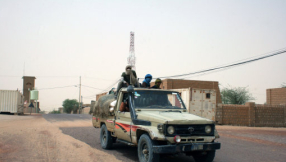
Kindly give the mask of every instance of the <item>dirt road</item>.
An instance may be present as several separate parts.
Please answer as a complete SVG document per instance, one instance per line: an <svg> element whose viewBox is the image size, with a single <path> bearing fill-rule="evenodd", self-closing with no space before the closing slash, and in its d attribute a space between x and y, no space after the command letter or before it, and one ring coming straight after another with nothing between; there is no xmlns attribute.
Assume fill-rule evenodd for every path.
<svg viewBox="0 0 286 162"><path fill-rule="evenodd" d="M99 135L100 129L96 129L91 126L91 115L80 115L76 114L72 115L63 114L57 115L50 115L43 115L45 116L35 115L16 116L12 115L0 115L0 162L21 161L21 162L32 161L52 161L67 161L76 162L81 161L85 162L98 161L110 161L114 162L119 161L129 162L138 161L137 153L137 149L123 144L118 143L114 144L114 148L110 150L103 150L100 145ZM221 138L217 139L221 144L221 149L216 152L216 156L213 162L238 162L245 161L274 162L285 162L286 156L286 128L267 128L249 127L227 126L216 126ZM176 156L161 155L161 162L174 162L183 161L194 162L193 158L180 154Z"/></svg>
<svg viewBox="0 0 286 162"><path fill-rule="evenodd" d="M285 162L286 156L286 128L281 128L259 127L251 127L229 126L216 126L220 136L222 137L217 140L222 144L221 150L217 151L215 161L220 162L239 162L243 161L264 162Z"/></svg>
<svg viewBox="0 0 286 162"><path fill-rule="evenodd" d="M74 121L51 123L47 121L40 115L33 114L35 115L13 116L15 115L0 115L0 162L19 162L17 161L25 162L29 162L33 161L42 162L51 161L49 162L60 161L66 162L70 161L73 162L77 161L81 162L98 161L115 162L119 161L114 156L91 147L85 143L75 139L68 135L63 134L59 128L60 127L70 127L68 126L79 127L89 126L91 125L90 121Z"/></svg>

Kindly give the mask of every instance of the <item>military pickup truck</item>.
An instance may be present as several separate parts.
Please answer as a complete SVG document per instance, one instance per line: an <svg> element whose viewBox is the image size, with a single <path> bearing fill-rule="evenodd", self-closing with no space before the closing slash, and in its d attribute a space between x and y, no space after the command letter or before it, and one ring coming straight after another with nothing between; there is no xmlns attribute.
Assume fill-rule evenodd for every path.
<svg viewBox="0 0 286 162"><path fill-rule="evenodd" d="M146 162L159 161L160 155L165 154L171 154L184 153L189 156L193 156L196 161L210 162L214 159L216 150L220 148L220 143L214 141L219 137L215 127L214 121L207 119L188 113L184 104L178 92L170 90L139 88L135 88L131 86L120 90L117 96L117 101L109 102L109 112L105 115L95 112L92 118L93 127L101 129L100 137L102 149L111 149L114 142L118 142L137 147L139 162ZM122 102L127 103L128 111L120 111L120 106L123 106ZM104 103L97 103L97 108L103 109ZM96 110L99 112L104 110Z"/></svg>

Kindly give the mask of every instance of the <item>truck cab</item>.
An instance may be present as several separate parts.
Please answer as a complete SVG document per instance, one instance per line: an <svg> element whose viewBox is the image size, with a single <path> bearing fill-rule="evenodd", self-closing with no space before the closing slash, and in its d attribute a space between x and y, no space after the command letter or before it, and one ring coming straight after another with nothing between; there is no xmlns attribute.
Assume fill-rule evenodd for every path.
<svg viewBox="0 0 286 162"><path fill-rule="evenodd" d="M160 154L169 154L184 153L193 157L197 161L213 161L215 155L215 151L220 148L220 143L215 142L215 139L219 137L215 129L215 125L214 121L207 119L188 113L186 108L178 92L170 90L135 88L130 86L126 88L122 88L117 96L117 101L110 104L110 114L106 117L100 117L100 115L96 115L92 117L93 126L101 129L101 146L105 149L109 149L112 147L112 143L117 141L128 145L137 147L138 153L138 157L140 162L158 161ZM120 111L120 106L124 106L123 105L128 107L129 111Z"/></svg>

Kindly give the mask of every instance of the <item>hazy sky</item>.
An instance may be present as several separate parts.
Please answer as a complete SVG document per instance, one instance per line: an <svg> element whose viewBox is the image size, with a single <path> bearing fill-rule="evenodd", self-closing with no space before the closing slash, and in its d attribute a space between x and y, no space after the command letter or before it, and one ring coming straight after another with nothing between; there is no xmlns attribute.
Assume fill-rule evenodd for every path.
<svg viewBox="0 0 286 162"><path fill-rule="evenodd" d="M193 72L269 53L279 49L286 48L286 0L235 0L212 1L174 0L116 1L82 0L75 1L69 0L35 0L31 1L25 0L0 0L0 89L13 90L22 89L22 75L37 77L35 86L39 89L41 109L49 111L62 106L62 101L68 99L79 99L79 88L74 86L79 84L79 76L82 76L82 84L90 87L82 87L82 94L84 103L88 103L95 98L95 94L100 93L118 79L126 66L129 53L130 30L135 32L135 45L136 65L138 77L143 78L147 73L151 73L153 77L166 76ZM282 83L286 81L286 53L252 63L209 74L205 75L183 77L188 79L197 80L217 81L221 84L220 88L231 86L236 87L247 87L255 98L256 103L266 103L266 89L280 87ZM44 88L71 86L66 88L44 89Z"/></svg>

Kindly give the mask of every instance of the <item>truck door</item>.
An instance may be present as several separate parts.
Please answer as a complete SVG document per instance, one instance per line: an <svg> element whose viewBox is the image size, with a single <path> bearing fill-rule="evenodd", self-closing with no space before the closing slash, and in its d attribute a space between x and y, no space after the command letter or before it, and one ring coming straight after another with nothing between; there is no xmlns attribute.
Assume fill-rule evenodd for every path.
<svg viewBox="0 0 286 162"><path fill-rule="evenodd" d="M120 111L120 107L122 103L125 99L126 101L127 93L123 94L124 93L121 93L118 100L121 102L118 102L116 110L115 126L114 132L118 139L124 140L130 142L131 142L131 117L130 112L124 111Z"/></svg>

